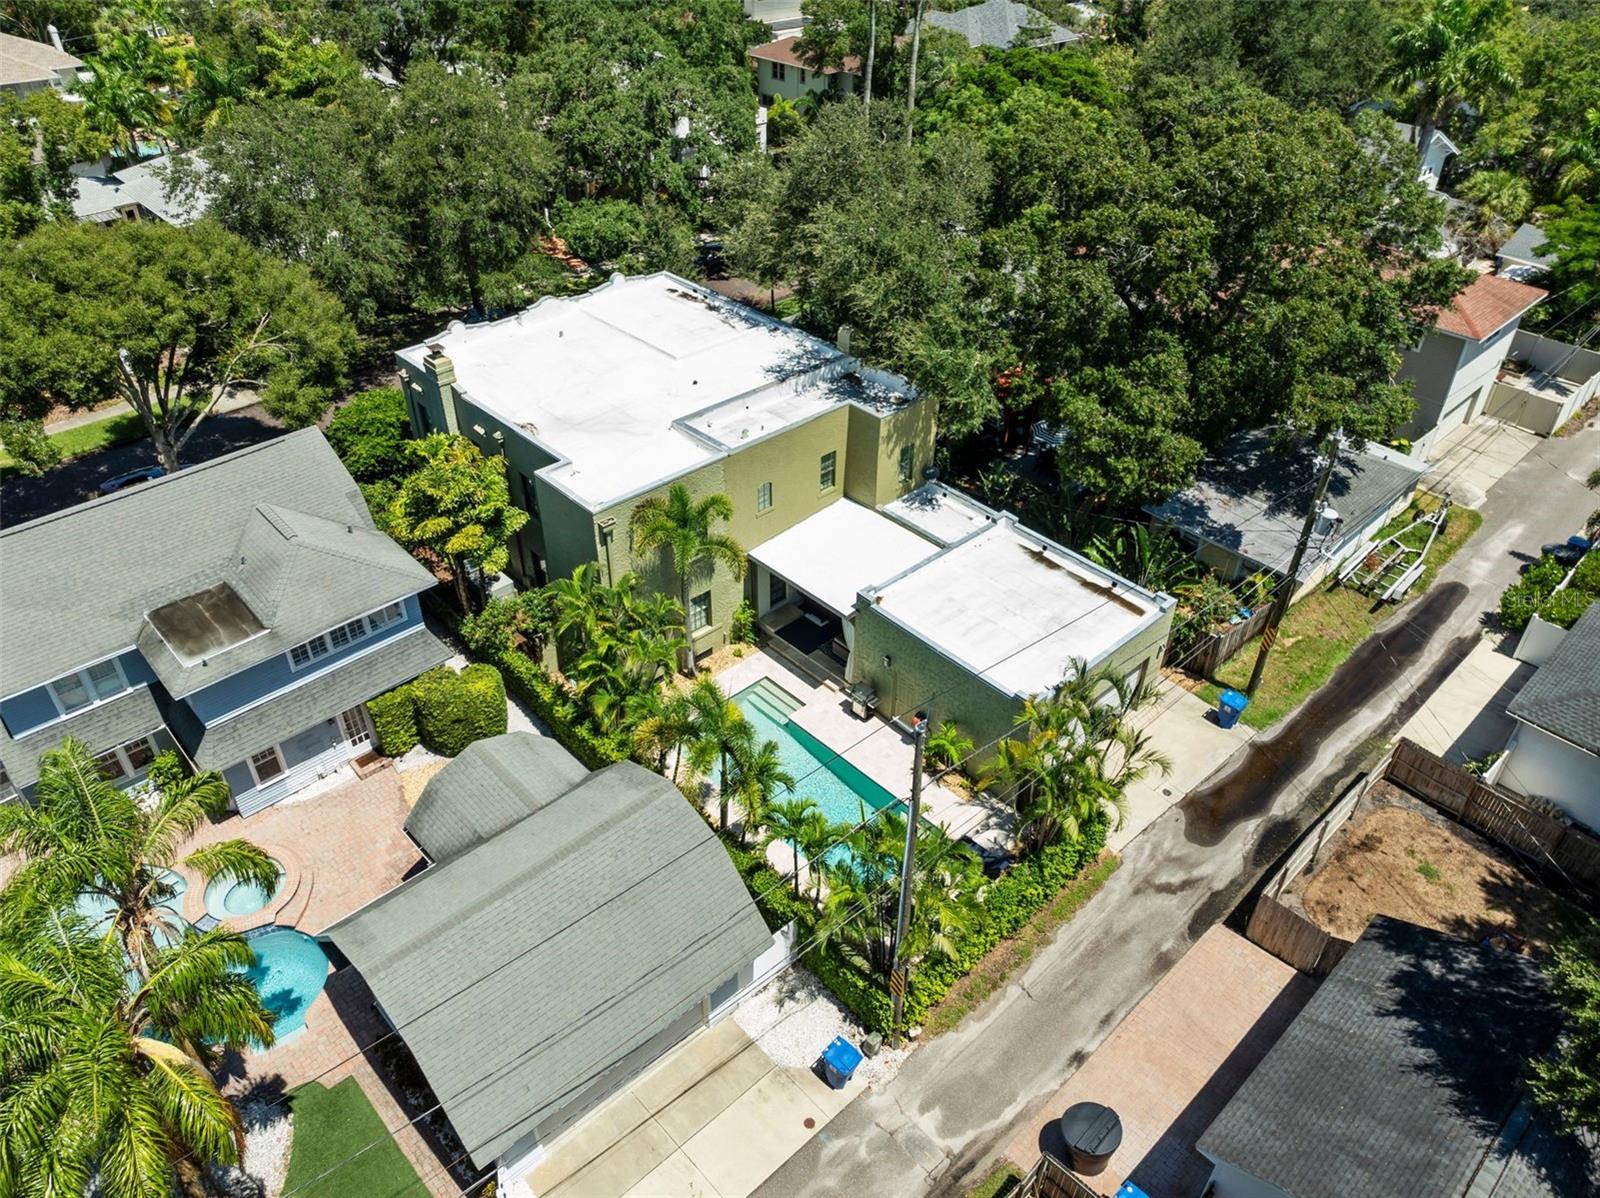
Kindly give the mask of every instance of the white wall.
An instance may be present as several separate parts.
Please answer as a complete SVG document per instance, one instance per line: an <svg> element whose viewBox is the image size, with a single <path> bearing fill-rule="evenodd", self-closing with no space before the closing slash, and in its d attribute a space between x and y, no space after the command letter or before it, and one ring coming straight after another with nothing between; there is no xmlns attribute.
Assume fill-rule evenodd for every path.
<svg viewBox="0 0 1600 1198"><path fill-rule="evenodd" d="M1545 798L1554 802L1573 819L1594 830L1600 830L1600 757L1520 721L1508 744L1506 756L1497 763L1495 779L1499 785L1520 794Z"/></svg>
<svg viewBox="0 0 1600 1198"><path fill-rule="evenodd" d="M1293 1198L1287 1192L1225 1162L1212 1159L1214 1168L1210 1179L1209 1193L1216 1198Z"/></svg>
<svg viewBox="0 0 1600 1198"><path fill-rule="evenodd" d="M1519 640L1513 655L1517 660L1537 666L1544 663L1566 635L1567 630L1558 625L1545 621L1535 613Z"/></svg>

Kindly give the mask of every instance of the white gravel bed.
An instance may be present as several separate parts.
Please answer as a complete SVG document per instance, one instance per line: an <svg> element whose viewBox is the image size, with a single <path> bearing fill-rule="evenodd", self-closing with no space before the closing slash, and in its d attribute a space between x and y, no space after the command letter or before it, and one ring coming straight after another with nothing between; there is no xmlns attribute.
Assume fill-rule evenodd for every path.
<svg viewBox="0 0 1600 1198"><path fill-rule="evenodd" d="M240 1168L217 1169L222 1194L243 1196L259 1194L266 1198L279 1198L285 1182L292 1140L292 1120L287 1103L258 1100L240 1102L238 1109L245 1128L245 1154Z"/></svg>
<svg viewBox="0 0 1600 1198"><path fill-rule="evenodd" d="M810 972L798 965L789 967L737 1006L732 1017L777 1065L809 1068L833 1038L841 1035L859 1047L867 1033ZM911 1051L909 1043L898 1050L883 1047L875 1057L864 1057L854 1078L871 1087L891 1080Z"/></svg>
<svg viewBox="0 0 1600 1198"><path fill-rule="evenodd" d="M401 757L393 759L393 767L398 771L402 772L428 765L437 762L447 760L418 744Z"/></svg>

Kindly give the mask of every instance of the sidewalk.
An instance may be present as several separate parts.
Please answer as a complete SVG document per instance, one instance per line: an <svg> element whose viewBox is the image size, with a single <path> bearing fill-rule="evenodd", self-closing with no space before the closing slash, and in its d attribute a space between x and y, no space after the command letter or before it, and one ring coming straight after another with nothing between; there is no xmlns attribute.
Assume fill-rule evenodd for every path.
<svg viewBox="0 0 1600 1198"><path fill-rule="evenodd" d="M110 401L96 408L72 412L58 418L45 420L44 429L46 434L54 434L103 421L133 412L129 406L119 401ZM236 411L253 406L261 401L259 394L252 390L236 390L223 396L210 414L217 415Z"/></svg>
<svg viewBox="0 0 1600 1198"><path fill-rule="evenodd" d="M1535 667L1511 657L1519 634L1486 634L1400 730L1401 735L1456 765L1503 750L1515 724L1506 713L1506 707L1534 673Z"/></svg>

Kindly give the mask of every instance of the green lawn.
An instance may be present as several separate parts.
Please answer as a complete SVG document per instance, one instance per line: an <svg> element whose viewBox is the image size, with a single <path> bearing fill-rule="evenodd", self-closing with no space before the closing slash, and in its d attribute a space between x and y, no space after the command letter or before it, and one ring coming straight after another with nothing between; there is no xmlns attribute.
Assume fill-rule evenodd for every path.
<svg viewBox="0 0 1600 1198"><path fill-rule="evenodd" d="M63 461L105 448L127 444L142 439L146 434L142 420L133 411L122 411L93 422L50 435L49 439L59 450ZM10 470L14 463L0 446L0 471Z"/></svg>
<svg viewBox="0 0 1600 1198"><path fill-rule="evenodd" d="M1269 728L1313 693L1397 605L1379 602L1353 589L1326 584L1294 605L1284 620L1260 686L1242 716L1243 722L1256 729ZM1425 571L1404 602L1412 602L1427 589L1445 562L1476 533L1482 519L1477 511L1457 506L1451 510L1445 529L1428 552ZM1242 690L1252 672L1260 638L1252 640L1218 671L1216 678L1197 693L1214 706L1224 686ZM1394 535L1416 518L1419 510L1431 510L1438 502L1432 495L1421 494L1413 507L1385 527L1381 535Z"/></svg>
<svg viewBox="0 0 1600 1198"><path fill-rule="evenodd" d="M998 1166L974 1188L968 1191L967 1198L1005 1198L1014 1191L1023 1178L1022 1172L1009 1162L1004 1162Z"/></svg>
<svg viewBox="0 0 1600 1198"><path fill-rule="evenodd" d="M308 1083L292 1093L293 1133L292 1151L284 1191L303 1198L426 1198L427 1191L409 1161L392 1139L356 1079L351 1077L329 1089L317 1083Z"/></svg>

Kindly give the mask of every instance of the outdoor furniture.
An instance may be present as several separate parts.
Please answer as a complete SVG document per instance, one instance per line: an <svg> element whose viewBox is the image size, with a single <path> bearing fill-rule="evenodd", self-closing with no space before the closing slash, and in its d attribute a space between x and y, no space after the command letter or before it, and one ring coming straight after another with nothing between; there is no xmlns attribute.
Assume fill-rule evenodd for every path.
<svg viewBox="0 0 1600 1198"><path fill-rule="evenodd" d="M849 1082L862 1059L862 1051L841 1036L837 1036L821 1054L818 1062L823 1078L832 1089L841 1089Z"/></svg>

